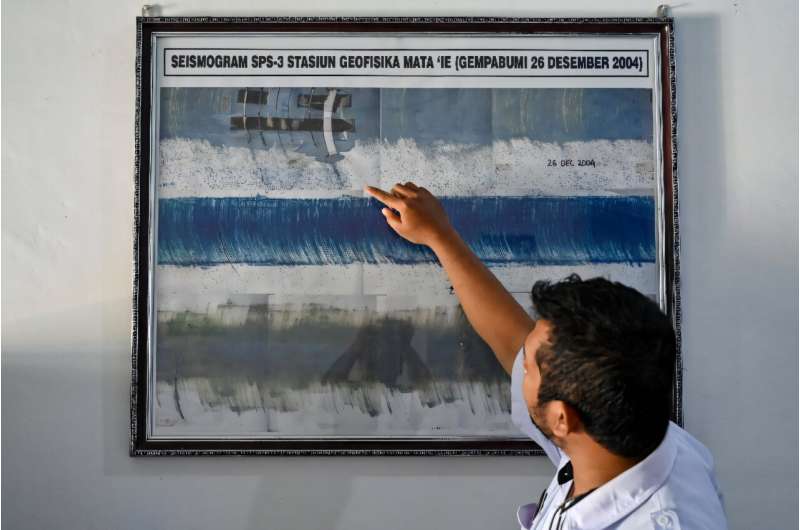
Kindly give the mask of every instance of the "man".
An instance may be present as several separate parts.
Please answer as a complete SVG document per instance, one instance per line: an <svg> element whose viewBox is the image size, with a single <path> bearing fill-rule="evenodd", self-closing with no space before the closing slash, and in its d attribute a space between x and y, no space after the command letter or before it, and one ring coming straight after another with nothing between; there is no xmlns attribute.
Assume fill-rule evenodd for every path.
<svg viewBox="0 0 800 530"><path fill-rule="evenodd" d="M540 318L535 323L456 233L439 201L428 191L410 182L395 185L389 193L369 186L364 190L386 206L381 210L391 228L410 242L426 245L435 253L446 272L468 319L512 378L512 419L523 432L536 441L559 470L537 503L520 506L517 516L523 529L655 529L727 529L721 496L714 475L712 457L705 447L670 420L672 376L675 359L675 336L669 321L656 304L633 289L602 279L583 281L575 275L560 283L537 282L531 291L534 307Z"/></svg>

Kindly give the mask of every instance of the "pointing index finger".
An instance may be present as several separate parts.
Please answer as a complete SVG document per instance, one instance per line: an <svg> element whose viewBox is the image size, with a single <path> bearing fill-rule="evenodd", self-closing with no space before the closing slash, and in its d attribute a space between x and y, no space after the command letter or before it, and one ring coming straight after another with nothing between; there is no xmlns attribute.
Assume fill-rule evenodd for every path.
<svg viewBox="0 0 800 530"><path fill-rule="evenodd" d="M397 197L393 196L378 188L370 186L367 186L363 189L370 195L389 207L397 209L401 201Z"/></svg>

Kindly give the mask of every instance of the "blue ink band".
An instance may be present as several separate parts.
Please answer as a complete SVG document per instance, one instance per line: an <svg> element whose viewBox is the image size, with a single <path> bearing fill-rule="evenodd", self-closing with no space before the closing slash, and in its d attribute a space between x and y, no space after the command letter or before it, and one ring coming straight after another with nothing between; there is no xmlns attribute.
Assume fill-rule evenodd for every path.
<svg viewBox="0 0 800 530"><path fill-rule="evenodd" d="M437 261L428 248L407 242L390 230L380 212L381 204L372 199L346 197L330 199L280 199L253 197L249 198L186 198L158 200L158 263L183 266L210 266L228 263L259 265L313 265L365 263L417 264ZM441 200L453 225L481 260L488 264L569 265L596 263L616 263L637 264L656 261L655 205L652 197L628 196L624 197L446 197Z"/></svg>

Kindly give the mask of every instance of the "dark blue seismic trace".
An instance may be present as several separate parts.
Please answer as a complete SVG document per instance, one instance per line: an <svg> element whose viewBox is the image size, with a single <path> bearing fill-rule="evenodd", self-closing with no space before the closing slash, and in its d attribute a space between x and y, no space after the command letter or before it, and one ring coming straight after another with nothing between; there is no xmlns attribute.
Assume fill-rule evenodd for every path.
<svg viewBox="0 0 800 530"><path fill-rule="evenodd" d="M409 243L397 235L387 225L376 200L359 198L310 199L254 198L183 198L159 200L158 237L158 263L185 266L209 266L228 263L259 265L311 265L369 263L415 264L436 261L432 252L425 247ZM453 225L482 260L489 264L569 265L593 263L621 263L636 264L655 261L655 206L652 197L447 197L441 200Z"/></svg>

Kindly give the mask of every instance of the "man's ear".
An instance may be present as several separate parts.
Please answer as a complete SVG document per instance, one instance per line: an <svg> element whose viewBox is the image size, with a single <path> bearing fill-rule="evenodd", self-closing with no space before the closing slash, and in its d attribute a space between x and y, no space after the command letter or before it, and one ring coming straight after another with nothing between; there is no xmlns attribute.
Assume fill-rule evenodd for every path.
<svg viewBox="0 0 800 530"><path fill-rule="evenodd" d="M580 416L575 408L563 401L555 400L550 403L549 411L550 427L554 435L564 439L569 434L573 434L577 432L582 431L583 427Z"/></svg>

